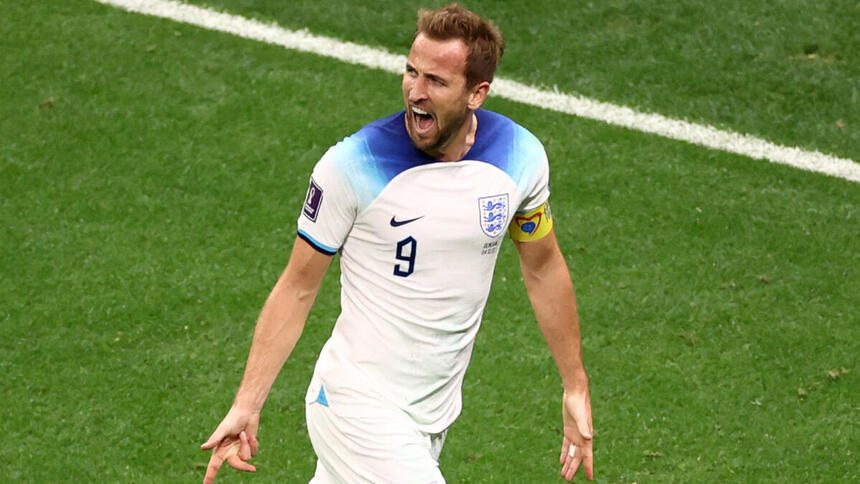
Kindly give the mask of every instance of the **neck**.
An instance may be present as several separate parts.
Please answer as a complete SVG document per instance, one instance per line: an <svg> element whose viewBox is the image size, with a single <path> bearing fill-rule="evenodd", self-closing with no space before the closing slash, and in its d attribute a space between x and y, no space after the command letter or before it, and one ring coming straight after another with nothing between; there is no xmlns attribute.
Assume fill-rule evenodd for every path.
<svg viewBox="0 0 860 484"><path fill-rule="evenodd" d="M445 147L437 158L441 161L459 161L465 156L474 144L478 123L476 115L473 111L463 124L456 136L452 138L451 142Z"/></svg>

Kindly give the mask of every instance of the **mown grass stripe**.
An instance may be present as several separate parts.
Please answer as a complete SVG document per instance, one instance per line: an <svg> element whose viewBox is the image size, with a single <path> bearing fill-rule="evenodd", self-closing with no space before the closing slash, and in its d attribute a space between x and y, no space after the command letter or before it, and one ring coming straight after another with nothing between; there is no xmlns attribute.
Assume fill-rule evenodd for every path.
<svg viewBox="0 0 860 484"><path fill-rule="evenodd" d="M493 93L498 96L529 105L586 118L745 156L833 176L860 183L860 164L852 160L794 147L783 146L753 136L670 118L658 114L638 112L630 108L570 94L544 90L508 79L498 78L494 81ZM309 53L330 57L349 63L398 74L402 72L407 57L371 47L313 34L305 30L295 31L235 15L169 0L95 0L101 3L115 6L133 12L165 18Z"/></svg>

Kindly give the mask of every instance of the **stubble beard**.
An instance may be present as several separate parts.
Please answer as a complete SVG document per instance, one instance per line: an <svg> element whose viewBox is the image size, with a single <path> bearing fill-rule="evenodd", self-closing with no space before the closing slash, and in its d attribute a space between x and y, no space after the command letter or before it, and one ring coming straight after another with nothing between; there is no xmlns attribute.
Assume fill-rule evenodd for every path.
<svg viewBox="0 0 860 484"><path fill-rule="evenodd" d="M441 157L444 153L444 151L457 135L459 131L469 118L470 114L468 107L464 106L462 112L447 125L444 130L439 128L438 118L433 118L437 128L437 133L435 137L428 139L419 138L415 133L416 131L414 114L407 110L408 122L408 133L415 147L422 151L433 156Z"/></svg>

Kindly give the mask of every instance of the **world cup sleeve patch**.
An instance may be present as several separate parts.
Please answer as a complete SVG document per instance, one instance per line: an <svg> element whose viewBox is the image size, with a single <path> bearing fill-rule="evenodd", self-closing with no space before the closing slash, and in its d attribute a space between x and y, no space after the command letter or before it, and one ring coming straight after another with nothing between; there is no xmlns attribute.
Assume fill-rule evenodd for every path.
<svg viewBox="0 0 860 484"><path fill-rule="evenodd" d="M311 178L302 212L309 219L313 222L316 222L318 214L323 198L323 191L315 181Z"/></svg>
<svg viewBox="0 0 860 484"><path fill-rule="evenodd" d="M525 213L520 212L516 213L509 228L509 233L512 239L516 241L532 241L542 239L551 231L553 224L552 216L548 201L540 206L533 210Z"/></svg>

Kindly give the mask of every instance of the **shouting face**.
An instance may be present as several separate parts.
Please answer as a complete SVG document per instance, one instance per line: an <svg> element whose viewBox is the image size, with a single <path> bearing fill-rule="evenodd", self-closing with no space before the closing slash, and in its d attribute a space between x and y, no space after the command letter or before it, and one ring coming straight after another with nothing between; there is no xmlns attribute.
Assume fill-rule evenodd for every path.
<svg viewBox="0 0 860 484"><path fill-rule="evenodd" d="M466 84L466 61L469 49L460 39L436 40L419 33L411 48L402 82L402 87L406 111L405 120L408 133L416 147L434 157L444 159L461 149L471 126L472 112L479 108L485 98L489 86L489 82L481 82L470 88Z"/></svg>

